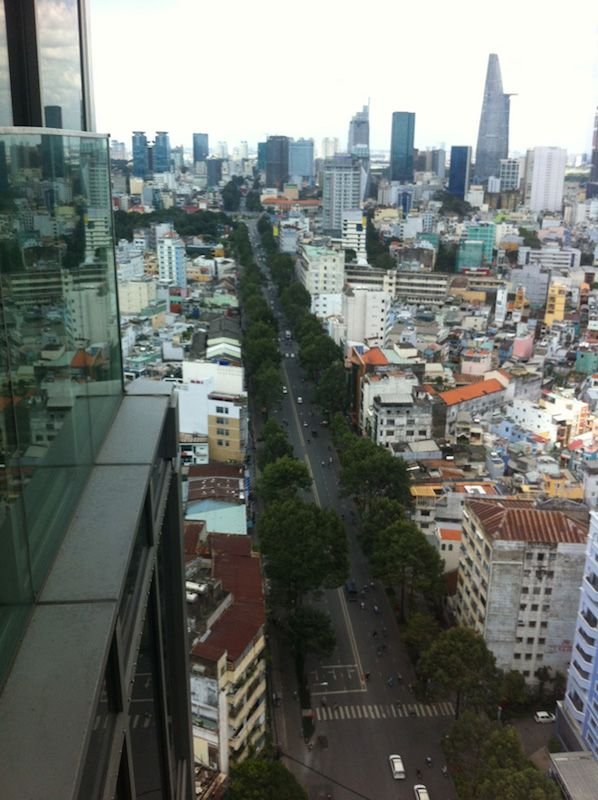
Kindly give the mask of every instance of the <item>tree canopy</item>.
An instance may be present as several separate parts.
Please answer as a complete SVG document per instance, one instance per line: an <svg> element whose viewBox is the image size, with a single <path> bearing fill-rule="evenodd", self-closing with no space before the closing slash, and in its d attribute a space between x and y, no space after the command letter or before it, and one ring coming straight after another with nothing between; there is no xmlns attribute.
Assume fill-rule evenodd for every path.
<svg viewBox="0 0 598 800"><path fill-rule="evenodd" d="M341 453L341 482L346 493L356 496L363 511L368 511L373 499L382 496L397 500L406 507L411 505L410 481L406 463L400 458L396 458L387 450L374 443L371 439L354 436Z"/></svg>
<svg viewBox="0 0 598 800"><path fill-rule="evenodd" d="M330 416L337 412L342 412L346 408L347 402L347 375L345 369L340 361L336 361L323 371L318 381L315 395L316 401L320 406L326 415Z"/></svg>
<svg viewBox="0 0 598 800"><path fill-rule="evenodd" d="M286 455L266 465L260 478L257 487L258 494L263 501L267 503L289 499L295 496L299 489L306 490L310 488L312 481L306 464L300 460Z"/></svg>
<svg viewBox="0 0 598 800"><path fill-rule="evenodd" d="M290 771L279 761L275 761L264 758L258 757L246 759L241 763L231 767L229 785L226 795L226 800L279 800L283 798L287 800L307 800L307 794Z"/></svg>

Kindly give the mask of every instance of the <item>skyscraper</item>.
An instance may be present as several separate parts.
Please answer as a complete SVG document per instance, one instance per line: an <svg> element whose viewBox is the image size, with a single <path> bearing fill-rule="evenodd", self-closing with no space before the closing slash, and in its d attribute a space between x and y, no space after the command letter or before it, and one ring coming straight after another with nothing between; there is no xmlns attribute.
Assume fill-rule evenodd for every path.
<svg viewBox="0 0 598 800"><path fill-rule="evenodd" d="M362 111L357 112L350 121L348 139L348 152L353 154L355 146L360 146L360 155L363 151L363 148L367 148L367 152L369 152L369 104L363 107Z"/></svg>
<svg viewBox="0 0 598 800"><path fill-rule="evenodd" d="M207 133L193 133L193 159L194 163L205 161L209 154L209 138Z"/></svg>
<svg viewBox="0 0 598 800"><path fill-rule="evenodd" d="M301 139L289 142L289 165L288 169L290 180L298 183L312 184L314 179L314 143L313 139Z"/></svg>
<svg viewBox="0 0 598 800"><path fill-rule="evenodd" d="M43 47L56 40L47 3L21 0L4 4L6 37L0 37L0 62L9 66L8 100L0 112L19 128L0 132L0 149L10 168L0 179L0 198L6 230L4 256L0 264L0 311L12 324L0 333L0 359L3 366L3 400L0 416L0 790L1 800L97 800L104 797L189 800L194 796L189 705L189 685L177 441L177 398L159 385L137 387L137 395L123 393L111 198L108 137L92 133L93 113L86 82L86 1L64 4L60 33L65 48L55 47L50 65ZM41 128L44 108L58 105L44 95L61 96L62 123L72 129ZM44 170L30 169L48 141ZM41 354L50 346L64 357L46 361ZM13 345L26 334L28 353ZM27 226L27 241L18 233Z"/></svg>
<svg viewBox="0 0 598 800"><path fill-rule="evenodd" d="M447 192L463 199L469 188L470 182L471 158L471 147L467 146L451 146L449 180Z"/></svg>
<svg viewBox="0 0 598 800"><path fill-rule="evenodd" d="M497 54L489 54L477 143L475 165L475 172L476 182L485 182L491 176L499 176L500 160L508 157L510 95L503 93L502 81L499 60Z"/></svg>
<svg viewBox="0 0 598 800"><path fill-rule="evenodd" d="M392 119L390 161L390 175L391 181L398 181L402 183L408 183L413 182L414 162L414 147L415 113L411 112L393 112Z"/></svg>
<svg viewBox="0 0 598 800"><path fill-rule="evenodd" d="M153 155L153 171L156 173L165 173L170 171L170 166L171 151L169 137L168 133L164 131L158 131L154 142Z"/></svg>
<svg viewBox="0 0 598 800"><path fill-rule="evenodd" d="M145 132L141 131L134 131L132 138L132 157L133 161L132 170L133 177L146 178L149 173L149 161L148 142Z"/></svg>
<svg viewBox="0 0 598 800"><path fill-rule="evenodd" d="M282 189L284 183L288 180L289 172L289 137L277 135L267 137L266 158L266 182L267 186Z"/></svg>
<svg viewBox="0 0 598 800"><path fill-rule="evenodd" d="M338 236L342 235L343 214L347 211L360 209L363 201L367 180L367 173L361 160L351 155L338 155L324 161L322 173L322 225L325 233Z"/></svg>
<svg viewBox="0 0 598 800"><path fill-rule="evenodd" d="M567 153L565 149L554 147L537 147L527 152L525 176L525 203L532 212L551 211L561 211L563 198L565 173L567 160Z"/></svg>
<svg viewBox="0 0 598 800"><path fill-rule="evenodd" d="M594 120L594 127L592 143L591 170L590 181L598 183L598 108L597 108Z"/></svg>

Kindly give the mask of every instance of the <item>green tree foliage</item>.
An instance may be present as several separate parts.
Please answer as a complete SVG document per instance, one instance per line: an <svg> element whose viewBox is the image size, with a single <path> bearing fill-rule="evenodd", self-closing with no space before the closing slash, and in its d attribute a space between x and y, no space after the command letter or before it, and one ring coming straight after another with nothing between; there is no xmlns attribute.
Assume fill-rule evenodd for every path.
<svg viewBox="0 0 598 800"><path fill-rule="evenodd" d="M410 481L406 463L402 459L393 457L389 451L377 445L371 439L354 436L351 442L341 453L341 483L346 493L356 496L363 512L369 511L372 500L377 497L386 497L397 500L406 507L411 505Z"/></svg>
<svg viewBox="0 0 598 800"><path fill-rule="evenodd" d="M296 653L302 656L312 654L318 657L330 656L334 650L336 639L330 617L327 613L313 607L301 606L293 611L286 620L286 632L291 646Z"/></svg>
<svg viewBox="0 0 598 800"><path fill-rule="evenodd" d="M440 627L435 618L428 614L419 612L410 616L406 626L402 633L402 639L409 653L412 662L416 663L423 652L425 652L432 644L440 633Z"/></svg>
<svg viewBox="0 0 598 800"><path fill-rule="evenodd" d="M258 522L258 534L266 566L266 572L271 582L273 591L287 609L292 609L298 606L306 592L338 587L346 580L348 571L347 541L344 526L336 513L328 509L323 509L295 498L270 504L261 515Z"/></svg>
<svg viewBox="0 0 598 800"><path fill-rule="evenodd" d="M404 507L398 500L383 496L373 498L367 511L363 514L360 540L364 551L367 556L371 555L375 541L380 531L387 529L395 523L404 519Z"/></svg>
<svg viewBox="0 0 598 800"><path fill-rule="evenodd" d="M279 406L282 400L282 382L279 368L271 362L265 360L252 377L251 383L254 397L258 406L267 414Z"/></svg>
<svg viewBox="0 0 598 800"><path fill-rule="evenodd" d="M374 267L388 269L397 265L389 254L387 245L382 240L379 232L375 227L372 220L372 215L370 214L367 219L366 228L366 245L367 259L369 264Z"/></svg>
<svg viewBox="0 0 598 800"><path fill-rule="evenodd" d="M341 351L331 338L321 332L318 336L314 336L300 343L299 357L302 365L306 370L310 378L314 379L318 378L321 372L335 362L338 362L341 356Z"/></svg>
<svg viewBox="0 0 598 800"><path fill-rule="evenodd" d="M471 629L462 627L454 627L441 633L422 655L418 663L418 676L425 681L428 693L432 695L453 696L457 719L463 708L483 709L490 704L496 706L499 687L499 675L493 655L488 649L482 637Z"/></svg>
<svg viewBox="0 0 598 800"><path fill-rule="evenodd" d="M523 227L519 227L518 232L519 236L523 238L523 246L532 248L533 249L541 249L542 243L538 236L536 231Z"/></svg>
<svg viewBox="0 0 598 800"><path fill-rule="evenodd" d="M294 497L299 490L309 490L312 480L307 467L303 461L289 456L284 456L266 465L257 486L258 495L265 502L283 501Z"/></svg>
<svg viewBox="0 0 598 800"><path fill-rule="evenodd" d="M223 212L199 211L190 214L179 208L171 208L144 214L136 212L126 212L117 210L114 215L116 240L123 238L131 242L135 229L149 228L154 222L172 222L177 233L182 236L203 236L216 242L231 228L231 221Z"/></svg>
<svg viewBox="0 0 598 800"><path fill-rule="evenodd" d="M453 274L456 270L457 248L457 243L440 241L439 244L435 265L435 270L439 272L449 273Z"/></svg>
<svg viewBox="0 0 598 800"><path fill-rule="evenodd" d="M557 800L560 796L555 785L529 762L523 753L517 733L514 728L504 727L470 711L465 711L458 721L454 723L444 742L444 748L451 771L455 775L459 796L464 800L495 800L500 797L506 800Z"/></svg>
<svg viewBox="0 0 598 800"><path fill-rule="evenodd" d="M265 424L262 431L262 444L258 454L258 465L262 471L265 466L285 456L292 456L293 450L285 432L281 426L274 420L268 420Z"/></svg>
<svg viewBox="0 0 598 800"><path fill-rule="evenodd" d="M425 536L415 524L407 520L401 520L378 533L374 541L370 562L375 576L381 579L389 586L399 585L400 589L400 616L404 619L407 606L412 607L416 594L421 592L429 599L439 599L442 595L444 587L442 577L442 562L437 550L429 544Z"/></svg>
<svg viewBox="0 0 598 800"><path fill-rule="evenodd" d="M282 800L307 800L307 794L294 776L281 762L258 757L256 758L249 758L231 768L229 785L226 795L226 800Z"/></svg>
<svg viewBox="0 0 598 800"><path fill-rule="evenodd" d="M233 175L233 178L226 184L222 190L221 195L224 208L225 211L238 211L241 201L240 183L241 185L243 183L243 179Z"/></svg>
<svg viewBox="0 0 598 800"><path fill-rule="evenodd" d="M513 670L501 673L500 686L500 701L503 706L509 709L519 708L524 706L529 702L529 697L524 677L520 671Z"/></svg>
<svg viewBox="0 0 598 800"><path fill-rule="evenodd" d="M435 193L434 199L442 203L440 213L445 216L458 216L460 220L471 215L473 211L472 206L467 202L460 198L445 191Z"/></svg>
<svg viewBox="0 0 598 800"><path fill-rule="evenodd" d="M318 382L315 395L316 401L320 406L326 415L330 416L335 413L344 411L347 404L347 375L345 369L340 361L336 361L323 371Z"/></svg>
<svg viewBox="0 0 598 800"><path fill-rule="evenodd" d="M246 198L246 204L245 206L248 212L263 212L263 207L260 200L260 194L259 190L252 189L247 193Z"/></svg>

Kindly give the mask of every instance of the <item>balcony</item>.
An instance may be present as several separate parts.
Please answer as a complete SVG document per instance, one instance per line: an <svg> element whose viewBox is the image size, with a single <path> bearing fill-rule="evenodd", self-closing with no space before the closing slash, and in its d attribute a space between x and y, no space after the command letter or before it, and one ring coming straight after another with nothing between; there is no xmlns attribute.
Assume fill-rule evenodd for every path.
<svg viewBox="0 0 598 800"><path fill-rule="evenodd" d="M585 591L588 596L593 602L598 604L598 577L592 573L583 577L583 586Z"/></svg>
<svg viewBox="0 0 598 800"><path fill-rule="evenodd" d="M589 690L590 684L591 673L581 667L576 659L573 659L570 666L570 670L573 672L576 681L580 687L586 690Z"/></svg>

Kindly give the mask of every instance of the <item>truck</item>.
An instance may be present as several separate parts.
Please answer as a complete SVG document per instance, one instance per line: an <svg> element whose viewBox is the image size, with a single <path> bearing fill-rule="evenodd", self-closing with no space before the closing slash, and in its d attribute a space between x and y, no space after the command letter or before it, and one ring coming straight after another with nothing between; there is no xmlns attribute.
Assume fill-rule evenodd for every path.
<svg viewBox="0 0 598 800"><path fill-rule="evenodd" d="M289 330L285 330L285 338L286 340L290 340L291 338L291 331Z"/></svg>

